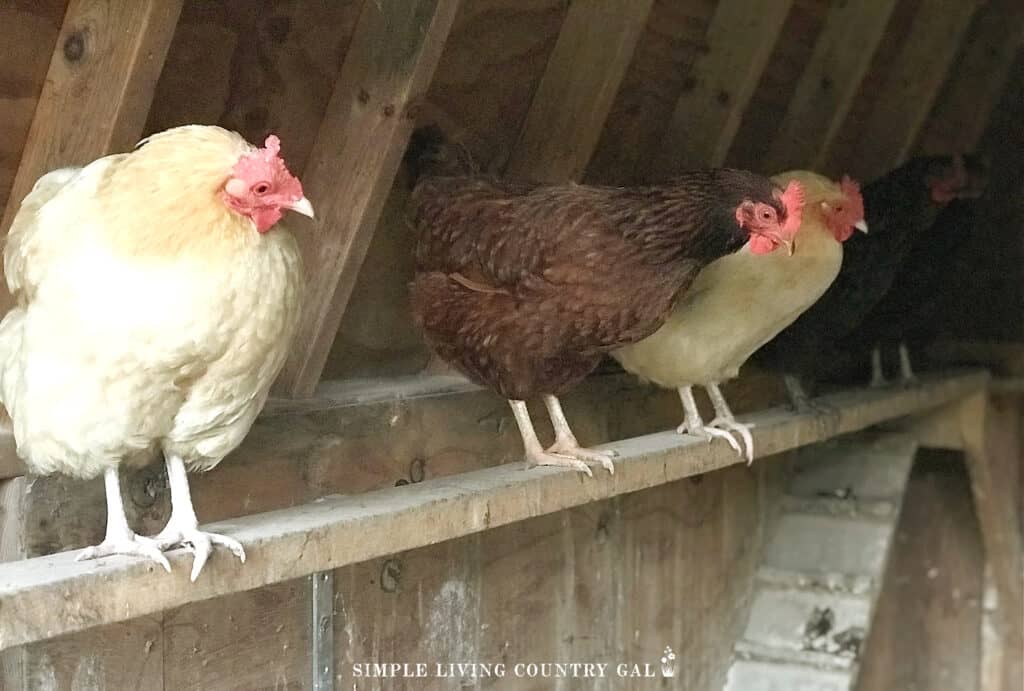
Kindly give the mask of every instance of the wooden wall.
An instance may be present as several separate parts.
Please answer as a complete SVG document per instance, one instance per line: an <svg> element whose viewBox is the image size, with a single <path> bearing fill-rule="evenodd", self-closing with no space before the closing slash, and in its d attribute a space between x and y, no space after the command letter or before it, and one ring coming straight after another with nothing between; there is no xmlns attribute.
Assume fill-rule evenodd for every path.
<svg viewBox="0 0 1024 691"><path fill-rule="evenodd" d="M656 0L634 4L601 0L462 0L424 97L410 111L416 124L437 123L488 171L559 176L606 184L640 183L688 166L725 163L770 172L797 164L870 177L895 163L897 152L956 152L980 147L992 155L996 168L983 236L965 240L963 274L972 276L955 320L960 336L1022 340L1024 147L1021 137L1024 16L1015 0L958 3L954 13L937 0L880 0L851 19L852 4L815 0L769 0L758 15L742 0ZM748 579L784 464L768 463L753 470L733 469L507 528L397 557L397 588L381 586L381 561L339 571L335 638L341 662L445 656L522 659L608 654L652 661L666 644L681 645L685 688L713 688L740 622ZM185 0L141 133L189 122L220 123L255 141L276 131L292 168L301 172L313 158L364 0ZM8 653L0 659L5 678L41 688L231 689L308 687L308 583L303 580ZM285 506L332 492L356 492L395 483L419 457L433 476L516 458L518 442L504 403L481 393L476 407L443 408L387 424L381 416L278 447L257 438L195 486L197 507L204 521ZM419 372L429 359L407 316L413 238L404 216L409 179L398 170L324 369L326 378L381 377ZM0 0L0 204L11 190L69 2ZM103 528L100 484L17 479L0 489L0 558L44 553L95 542ZM567 408L584 441L624 437L674 426L680 412L670 394L634 390L578 397ZM573 150L537 154L536 122L552 109L552 98L584 79L593 101L573 101L570 116L607 113L578 137L559 131ZM625 20L617 33L574 44L563 36L625 6L641 17L634 36ZM38 499L26 519L31 532L10 537L12 497L30 490ZM133 507L141 529L155 529L166 516L166 491ZM777 393L759 379L743 385L749 407ZM132 479L145 495L154 487L152 475ZM96 9L105 0L72 0L75 8Z"/></svg>

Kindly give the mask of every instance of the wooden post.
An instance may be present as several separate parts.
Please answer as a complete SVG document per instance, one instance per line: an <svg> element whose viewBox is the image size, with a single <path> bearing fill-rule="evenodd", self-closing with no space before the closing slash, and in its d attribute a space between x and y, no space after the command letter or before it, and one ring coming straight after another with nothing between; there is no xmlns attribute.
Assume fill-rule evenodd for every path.
<svg viewBox="0 0 1024 691"><path fill-rule="evenodd" d="M916 147L922 154L945 154L951 152L970 152L977 146L992 113L998 103L1019 50L1024 42L1024 4L1016 0L988 0L979 10L972 23L953 71L943 88Z"/></svg>
<svg viewBox="0 0 1024 691"><path fill-rule="evenodd" d="M836 133L844 121L884 33L897 0L878 0L867 4L852 2L834 4L815 43L813 53L798 82L779 131L772 141L765 169L773 173L797 167L816 169L820 167Z"/></svg>
<svg viewBox="0 0 1024 691"><path fill-rule="evenodd" d="M792 4L792 0L769 0L752 12L750 3L743 0L722 0L718 4L708 30L707 40L708 50L695 64L691 72L692 86L685 89L676 104L660 155L656 157L652 172L655 177L663 177L688 167L722 165L740 125L742 116L768 62Z"/></svg>
<svg viewBox="0 0 1024 691"><path fill-rule="evenodd" d="M307 273L306 304L295 343L275 388L280 394L293 397L309 396L317 385L375 227L415 121L417 104L431 80L458 6L458 0L375 0L365 2L302 180L308 197L312 200L317 213L316 232L299 232Z"/></svg>
<svg viewBox="0 0 1024 691"><path fill-rule="evenodd" d="M561 182L578 179L592 156L607 117L645 25L653 0L591 0L571 4L505 172L510 176L545 182Z"/></svg>
<svg viewBox="0 0 1024 691"><path fill-rule="evenodd" d="M906 159L946 77L976 7L975 0L952 3L941 0L922 0L913 19L913 23L894 60L889 64L878 67L886 73L882 88L867 95L872 101L872 109L866 124L860 129L855 150L847 153L851 160L832 160L837 168L850 171L864 180L873 179Z"/></svg>
<svg viewBox="0 0 1024 691"><path fill-rule="evenodd" d="M1022 446L1018 426L1020 415L1018 401L1008 399L993 405L987 394L978 393L970 397L962 404L960 420L969 472L988 565L998 596L998 625L1002 650L1002 691L1019 691L1019 682L1024 674L1021 653L1024 648L1024 565L1022 561L1022 542L1017 497Z"/></svg>
<svg viewBox="0 0 1024 691"><path fill-rule="evenodd" d="M110 152L131 149L142 134L158 78L180 14L182 0L70 0L13 184L0 228L6 232L24 197L42 174L61 166L81 165Z"/></svg>

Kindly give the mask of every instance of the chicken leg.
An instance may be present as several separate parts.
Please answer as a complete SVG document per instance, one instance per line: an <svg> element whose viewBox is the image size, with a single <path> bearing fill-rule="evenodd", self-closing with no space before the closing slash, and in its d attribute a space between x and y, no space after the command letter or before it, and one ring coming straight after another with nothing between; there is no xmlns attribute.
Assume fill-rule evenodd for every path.
<svg viewBox="0 0 1024 691"><path fill-rule="evenodd" d="M585 462L600 463L610 474L614 474L614 467L612 460L617 453L610 450L598 450L581 447L571 429L562 409L558 398L552 395L544 395L543 399L553 426L556 436L554 444L548 448L548 452L572 457Z"/></svg>
<svg viewBox="0 0 1024 691"><path fill-rule="evenodd" d="M104 473L104 477L107 506L107 520L105 538L99 545L86 548L76 557L76 561L80 561L119 554L145 557L159 563L166 571L170 572L170 565L155 540L135 534L129 527L124 510L120 489L118 469L109 467Z"/></svg>
<svg viewBox="0 0 1024 691"><path fill-rule="evenodd" d="M737 441L730 432L705 425L701 417L693 395L692 386L685 386L678 389L679 394L684 408L685 418L683 423L678 426L676 430L678 434L689 434L710 442L715 437L724 438L739 455L743 453Z"/></svg>
<svg viewBox="0 0 1024 691"><path fill-rule="evenodd" d="M871 364L872 374L869 386L875 388L880 388L886 386L888 382L885 376L882 362L881 347L877 345L873 348L871 355Z"/></svg>
<svg viewBox="0 0 1024 691"><path fill-rule="evenodd" d="M161 550L165 550L177 545L184 545L195 555L190 578L194 583L212 551L213 544L226 547L244 563L245 559L244 549L238 541L223 535L200 531L191 498L189 485L185 465L181 458L169 453L166 458L166 467L171 493L172 510L170 518L164 529L154 538Z"/></svg>
<svg viewBox="0 0 1024 691"><path fill-rule="evenodd" d="M912 367L908 348L906 344L901 342L899 345L899 355L901 379L901 384L905 386L911 386L918 383L918 379L914 372Z"/></svg>
<svg viewBox="0 0 1024 691"><path fill-rule="evenodd" d="M711 422L707 423L707 427L715 427L736 432L742 439L746 446L746 456L748 465L753 463L753 441L751 431L752 425L738 422L732 412L717 382L709 384L705 387L713 404L716 416Z"/></svg>
<svg viewBox="0 0 1024 691"><path fill-rule="evenodd" d="M592 472L587 463L571 456L544 450L537 436L524 401L520 400L509 399L509 403L513 411L523 442L527 467L542 466L561 466L575 469L592 477Z"/></svg>

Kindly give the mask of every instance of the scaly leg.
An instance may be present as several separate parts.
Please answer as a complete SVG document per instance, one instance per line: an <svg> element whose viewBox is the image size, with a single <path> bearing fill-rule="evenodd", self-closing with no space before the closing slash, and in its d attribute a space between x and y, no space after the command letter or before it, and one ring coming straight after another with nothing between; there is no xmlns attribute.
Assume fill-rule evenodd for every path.
<svg viewBox="0 0 1024 691"><path fill-rule="evenodd" d="M509 399L509 403L512 409L523 440L527 467L531 467L541 465L569 467L584 473L592 477L592 472L585 462L569 456L545 451L539 441L534 428L525 401Z"/></svg>
<svg viewBox="0 0 1024 691"><path fill-rule="evenodd" d="M871 355L871 360L872 376L869 385L874 388L885 387L888 383L885 376L882 363L881 348L878 344L873 349Z"/></svg>
<svg viewBox="0 0 1024 691"><path fill-rule="evenodd" d="M579 444L568 423L557 397L550 395L544 395L543 399L553 425L556 437L553 445L547 449L548 452L572 457L585 462L599 463L612 474L614 474L614 466L611 460L617 453L610 450L599 450L583 448Z"/></svg>
<svg viewBox="0 0 1024 691"><path fill-rule="evenodd" d="M902 342L899 345L900 370L901 376L901 384L908 386L914 385L918 383L918 379L914 372L912 367L908 348L906 344Z"/></svg>
<svg viewBox="0 0 1024 691"><path fill-rule="evenodd" d="M753 441L750 429L754 425L738 423L721 391L718 383L710 383L705 387L713 404L716 416L711 422L707 423L707 427L717 427L734 431L739 434L746 446L746 456L748 465L753 463Z"/></svg>
<svg viewBox="0 0 1024 691"><path fill-rule="evenodd" d="M149 538L137 535L129 527L124 511L119 482L118 472L117 468L109 468L104 473L107 508L107 521L105 538L101 544L86 548L76 557L76 561L80 561L119 554L145 557L159 563L166 571L170 572L170 565L155 541Z"/></svg>
<svg viewBox="0 0 1024 691"><path fill-rule="evenodd" d="M218 545L226 547L244 563L246 555L241 544L232 538L222 535L200 531L191 498L186 469L182 459L174 455L166 455L166 466L171 493L172 512L167 525L155 538L161 549L168 549L175 545L184 545L195 555L190 578L192 582L196 580L212 551L212 545Z"/></svg>
<svg viewBox="0 0 1024 691"><path fill-rule="evenodd" d="M792 374L786 374L783 379L790 405L797 414L824 414L833 415L837 414L837 410L830 406L819 401L813 400L807 393L799 376Z"/></svg>
<svg viewBox="0 0 1024 691"><path fill-rule="evenodd" d="M683 406L685 415L684 422L678 426L676 430L678 434L689 434L710 442L715 437L724 438L735 451L742 455L742 451L738 443L730 432L723 430L705 426L700 414L693 395L692 386L685 386L678 389Z"/></svg>

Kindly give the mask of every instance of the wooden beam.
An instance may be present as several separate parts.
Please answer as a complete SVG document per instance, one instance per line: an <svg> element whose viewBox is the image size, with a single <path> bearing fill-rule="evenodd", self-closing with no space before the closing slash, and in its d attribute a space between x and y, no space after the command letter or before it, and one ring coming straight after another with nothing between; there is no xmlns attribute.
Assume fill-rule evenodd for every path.
<svg viewBox="0 0 1024 691"><path fill-rule="evenodd" d="M977 5L975 0L952 3L941 0L922 0L914 17L910 31L892 63L878 67L887 73L882 88L865 96L873 101L870 115L858 138L854 161L840 161L866 181L878 177L907 158L945 80Z"/></svg>
<svg viewBox="0 0 1024 691"><path fill-rule="evenodd" d="M916 146L922 154L947 154L951 152L970 152L976 148L988 123L990 114L996 108L1018 53L1024 42L1024 4L1016 0L989 0L980 7L971 24L955 65L940 94Z"/></svg>
<svg viewBox="0 0 1024 691"><path fill-rule="evenodd" d="M998 628L1004 650L1016 652L1002 656L1002 691L1019 691L1019 681L1024 677L1024 664L1019 653L1024 647L1024 565L1018 501L1020 463L1022 447L1019 428L1020 414L1019 399L1008 396L997 408L984 393L968 397L961 406L961 426L964 437L966 456L986 557L996 589L998 602Z"/></svg>
<svg viewBox="0 0 1024 691"><path fill-rule="evenodd" d="M818 169L858 92L896 4L896 0L877 0L871 3L846 2L834 4L816 41L813 52L797 84L778 133L773 139L765 166L766 170L774 172L795 168Z"/></svg>
<svg viewBox="0 0 1024 691"><path fill-rule="evenodd" d="M743 462L721 439L712 444L666 431L606 445L618 451L615 474L597 473L592 479L564 469L538 468L524 473L521 463L511 463L411 485L347 496L334 496L293 508L235 519L208 526L236 537L246 545L248 562L213 558L196 584L190 583L186 564L192 558L181 549L169 555L174 571L168 575L153 564L122 557L75 563L73 551L0 565L0 650L103 624L123 621L198 601L255 588L455 538L651 487ZM778 408L750 417L759 458L775 454L938 406L985 390L989 375L977 370L924 377L919 387L841 392L820 399L831 413L799 415Z"/></svg>
<svg viewBox="0 0 1024 691"><path fill-rule="evenodd" d="M510 176L545 182L561 182L580 179L594 151L607 117L648 18L654 0L590 0L570 4L558 38L505 171Z"/></svg>
<svg viewBox="0 0 1024 691"><path fill-rule="evenodd" d="M724 162L740 124L742 117L768 63L792 4L792 0L770 0L759 5L757 11L751 11L751 4L742 0L723 0L717 4L707 35L707 50L694 64L690 78L675 106L660 155L655 158L651 175L656 178L667 176L689 167L718 166Z"/></svg>
<svg viewBox="0 0 1024 691"><path fill-rule="evenodd" d="M376 0L365 2L303 178L304 186L317 211L316 232L297 233L304 254L307 277L306 305L293 348L275 388L280 394L300 398L312 393L318 382L373 233L415 122L416 108L432 78L458 6L458 0Z"/></svg>
<svg viewBox="0 0 1024 691"><path fill-rule="evenodd" d="M71 0L67 8L4 214L0 230L5 234L23 198L42 174L61 166L82 165L108 153L130 149L142 134L155 89L180 13L182 0ZM11 303L5 289L1 291L4 309Z"/></svg>

